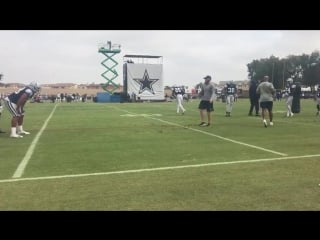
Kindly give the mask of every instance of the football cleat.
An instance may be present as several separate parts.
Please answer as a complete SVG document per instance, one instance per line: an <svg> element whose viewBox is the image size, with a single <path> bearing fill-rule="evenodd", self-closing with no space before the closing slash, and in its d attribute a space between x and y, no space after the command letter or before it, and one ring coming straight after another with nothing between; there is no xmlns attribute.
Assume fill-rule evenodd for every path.
<svg viewBox="0 0 320 240"><path fill-rule="evenodd" d="M265 120L263 120L264 125L267 129L267 121Z"/></svg>
<svg viewBox="0 0 320 240"><path fill-rule="evenodd" d="M18 134L22 134L29 135L30 133L31 132L24 131L20 131L16 133Z"/></svg>
<svg viewBox="0 0 320 240"><path fill-rule="evenodd" d="M23 136L17 134L13 134L9 136L12 138L23 138Z"/></svg>
<svg viewBox="0 0 320 240"><path fill-rule="evenodd" d="M207 124L205 122L201 122L199 125L199 126L203 126Z"/></svg>

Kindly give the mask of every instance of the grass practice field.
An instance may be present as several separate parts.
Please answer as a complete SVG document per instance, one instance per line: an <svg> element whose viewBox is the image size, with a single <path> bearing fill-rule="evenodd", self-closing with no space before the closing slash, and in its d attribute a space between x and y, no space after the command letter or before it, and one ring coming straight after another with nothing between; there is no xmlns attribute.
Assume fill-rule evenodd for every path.
<svg viewBox="0 0 320 240"><path fill-rule="evenodd" d="M316 104L312 99L301 100L301 112L290 118L285 117L285 101L274 102L274 126L265 128L260 117L248 117L249 99L240 99L234 105L231 117L225 117L225 103L214 102L213 125L209 127L198 127L200 122L198 108L199 100L185 103L186 115L177 115L175 102L157 103L57 103L27 103L24 128L32 133L20 139L9 138L10 122L11 117L6 108L0 120L0 127L8 132L0 135L0 210L210 210L320 210L320 156L318 127L320 123L320 117L316 116Z"/></svg>

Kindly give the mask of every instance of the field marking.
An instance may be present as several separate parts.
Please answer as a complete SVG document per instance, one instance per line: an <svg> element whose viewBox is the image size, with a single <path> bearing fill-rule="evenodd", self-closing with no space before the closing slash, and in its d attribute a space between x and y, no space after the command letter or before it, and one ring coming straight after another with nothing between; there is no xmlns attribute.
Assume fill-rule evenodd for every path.
<svg viewBox="0 0 320 240"><path fill-rule="evenodd" d="M278 155L283 156L287 156L288 154L278 152L268 149L257 146L234 140L227 138L211 133L197 129L185 126L175 123L152 117L146 115L142 117L144 117L148 118L162 122L167 123L167 124L176 126L191 130L197 132L198 132L211 136L227 141L253 148L264 151L272 153ZM134 114L134 113L115 107L114 107L115 109L126 112L130 114Z"/></svg>
<svg viewBox="0 0 320 240"><path fill-rule="evenodd" d="M120 115L122 117L142 117L140 116L145 117L160 116L162 116L162 114L132 114L126 113L128 114Z"/></svg>
<svg viewBox="0 0 320 240"><path fill-rule="evenodd" d="M270 158L261 159L245 160L225 162L209 163L189 165L175 166L167 167L149 168L130 170L106 172L79 174L64 175L56 176L36 177L24 178L20 178L0 180L0 183L5 183L23 181L41 180L69 178L86 177L94 176L109 175L121 174L134 173L149 172L154 171L171 170L187 168L194 168L211 166L224 165L238 164L247 163L252 163L263 162L283 160L292 159L299 159L316 157L320 157L320 154L316 154L314 155L291 156L284 157Z"/></svg>
<svg viewBox="0 0 320 240"><path fill-rule="evenodd" d="M18 167L12 177L13 178L20 178L22 175L32 155L42 133L45 129L55 110L58 104L56 104L48 117L42 127L33 140L28 149L24 157L20 163Z"/></svg>

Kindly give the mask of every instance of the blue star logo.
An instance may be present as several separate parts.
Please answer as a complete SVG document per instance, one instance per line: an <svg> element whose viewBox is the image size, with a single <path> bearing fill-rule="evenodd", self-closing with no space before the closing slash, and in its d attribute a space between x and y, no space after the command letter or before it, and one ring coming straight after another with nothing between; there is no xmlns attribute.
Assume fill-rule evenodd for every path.
<svg viewBox="0 0 320 240"><path fill-rule="evenodd" d="M146 68L144 74L144 75L142 79L134 78L133 80L137 82L140 85L139 94L147 90L153 94L155 94L152 85L160 79L150 79Z"/></svg>

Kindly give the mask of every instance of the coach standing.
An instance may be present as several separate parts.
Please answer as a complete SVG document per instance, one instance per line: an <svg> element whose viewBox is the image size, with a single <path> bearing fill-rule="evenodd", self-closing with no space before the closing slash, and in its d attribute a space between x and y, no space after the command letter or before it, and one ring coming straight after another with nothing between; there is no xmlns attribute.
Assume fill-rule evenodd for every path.
<svg viewBox="0 0 320 240"><path fill-rule="evenodd" d="M199 94L199 96L201 100L199 104L199 107L201 123L198 125L202 127L211 125L211 112L214 111L213 104L213 99L215 94L215 90L213 85L211 83L211 76L207 75L208 76L204 77L205 80L204 84L201 84L201 90ZM207 117L208 121L207 124L204 120L204 117L206 111L207 113Z"/></svg>

